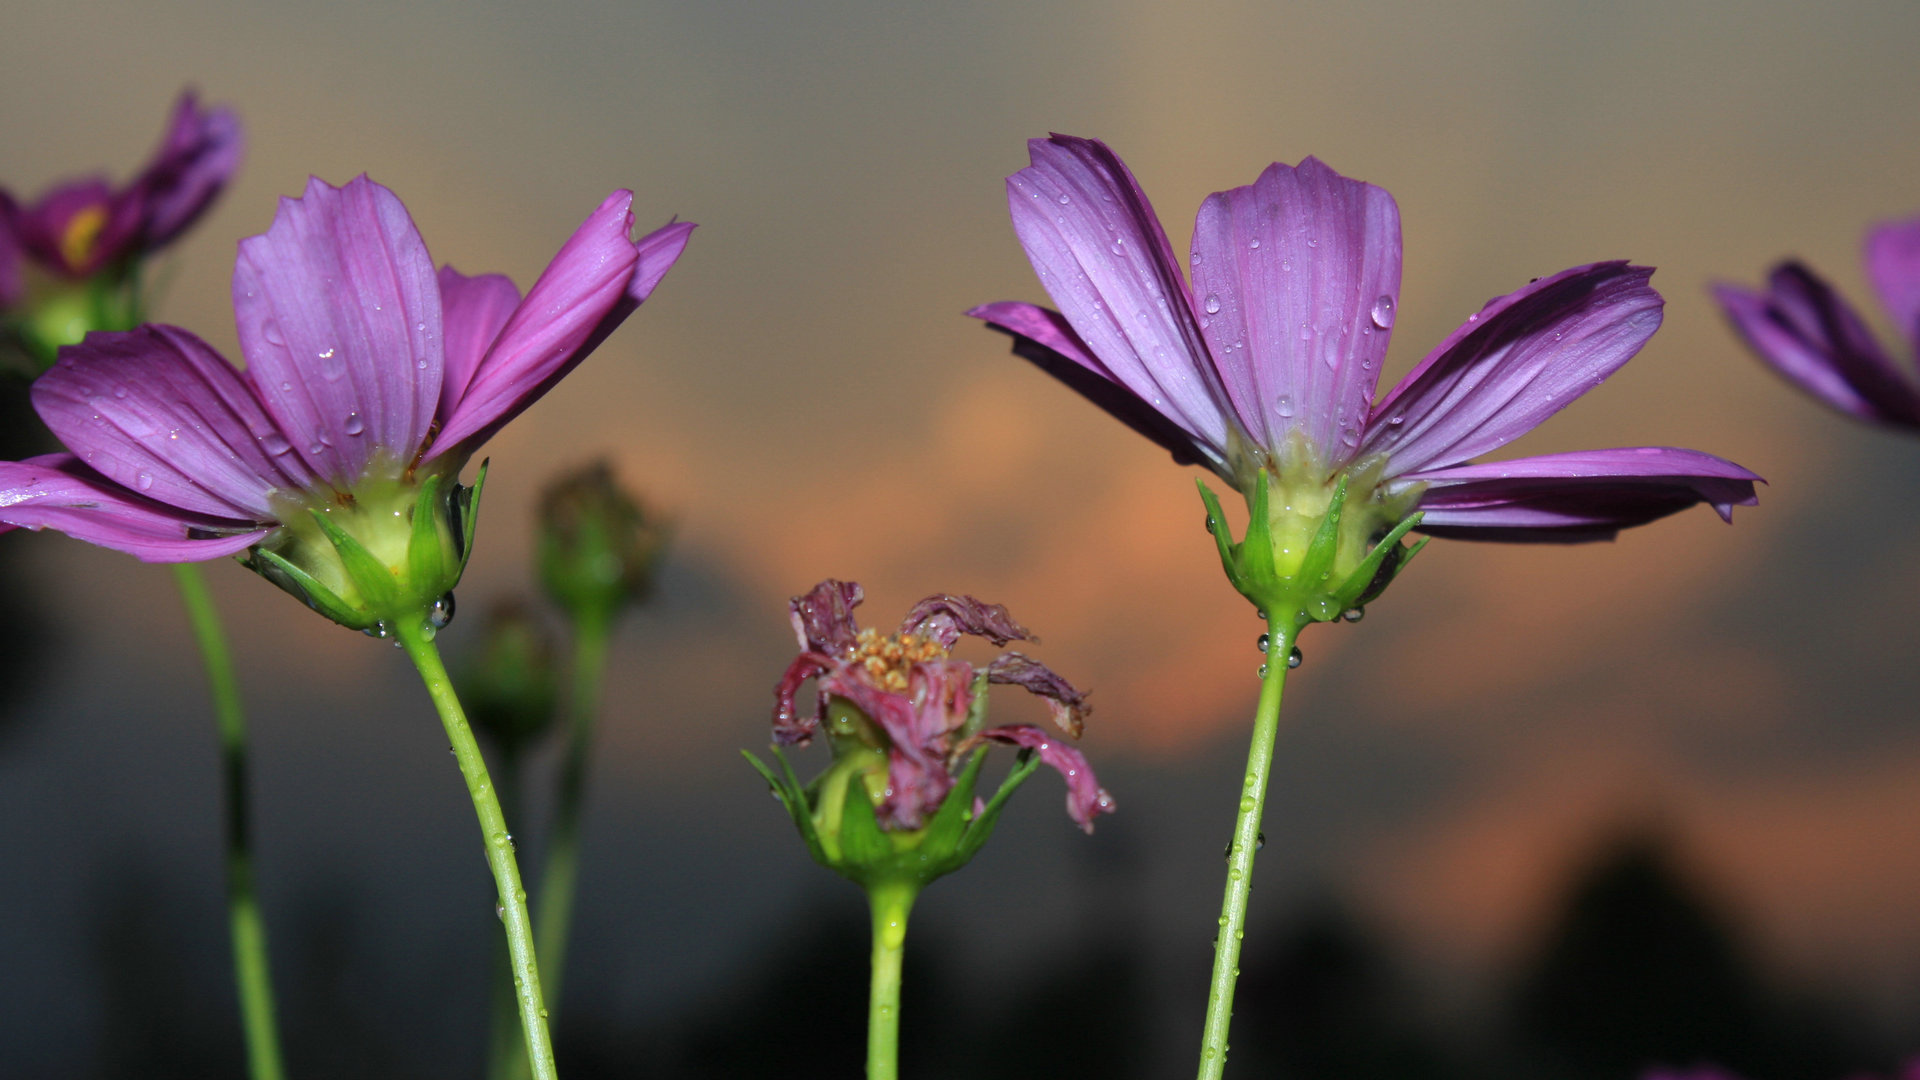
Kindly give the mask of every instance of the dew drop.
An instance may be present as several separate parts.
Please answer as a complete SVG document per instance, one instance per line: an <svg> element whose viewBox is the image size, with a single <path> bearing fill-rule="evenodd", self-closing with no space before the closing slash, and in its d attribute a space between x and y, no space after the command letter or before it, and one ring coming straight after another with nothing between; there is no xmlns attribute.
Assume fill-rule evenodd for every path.
<svg viewBox="0 0 1920 1080"><path fill-rule="evenodd" d="M1289 395L1281 394L1276 402L1276 410L1282 418L1294 416L1294 409L1292 401Z"/></svg>
<svg viewBox="0 0 1920 1080"><path fill-rule="evenodd" d="M1393 326L1395 315L1395 301L1391 295L1382 294L1374 302L1370 311L1372 323L1384 330Z"/></svg>
<svg viewBox="0 0 1920 1080"><path fill-rule="evenodd" d="M1290 272L1291 268L1291 261L1283 259L1281 266L1282 272Z"/></svg>
<svg viewBox="0 0 1920 1080"><path fill-rule="evenodd" d="M1213 534L1215 527L1215 519L1210 515L1206 515L1204 522L1204 526L1209 535Z"/></svg>
<svg viewBox="0 0 1920 1080"><path fill-rule="evenodd" d="M1124 256L1126 252L1123 240L1116 239L1111 246L1111 251L1116 255Z"/></svg>
<svg viewBox="0 0 1920 1080"><path fill-rule="evenodd" d="M1249 244L1249 248L1256 250L1261 247L1261 241L1258 237L1250 238Z"/></svg>
<svg viewBox="0 0 1920 1080"><path fill-rule="evenodd" d="M1258 832L1256 838L1255 850L1263 849L1266 842L1264 832Z"/></svg>
<svg viewBox="0 0 1920 1080"><path fill-rule="evenodd" d="M1304 657L1299 647L1295 646L1290 652L1288 660L1288 669L1298 668L1303 662Z"/></svg>
<svg viewBox="0 0 1920 1080"><path fill-rule="evenodd" d="M154 483L154 479L151 475L143 471L136 474L136 485L138 489L143 491L151 489Z"/></svg>
<svg viewBox="0 0 1920 1080"><path fill-rule="evenodd" d="M455 612L455 602L454 595L450 590L434 602L428 613L429 626L435 630L446 627L453 619Z"/></svg>
<svg viewBox="0 0 1920 1080"><path fill-rule="evenodd" d="M1063 193L1058 196L1058 203L1062 205L1067 205L1071 203L1071 194Z"/></svg>
<svg viewBox="0 0 1920 1080"><path fill-rule="evenodd" d="M330 347L324 351L317 354L319 359L332 359L335 354L335 349Z"/></svg>
<svg viewBox="0 0 1920 1080"><path fill-rule="evenodd" d="M326 447L322 444L317 442L312 444L308 448L308 454L315 456L321 455Z"/></svg>
<svg viewBox="0 0 1920 1080"><path fill-rule="evenodd" d="M127 397L129 392L126 386L124 384L113 387L113 396L119 399L123 399Z"/></svg>
<svg viewBox="0 0 1920 1080"><path fill-rule="evenodd" d="M1257 670L1257 676L1263 679L1268 675L1269 670L1268 665L1262 663Z"/></svg>
<svg viewBox="0 0 1920 1080"><path fill-rule="evenodd" d="M1203 256L1201 252L1196 250L1190 253L1190 257L1189 261L1191 266L1199 266L1203 261Z"/></svg>
<svg viewBox="0 0 1920 1080"><path fill-rule="evenodd" d="M1319 242L1317 238L1309 237L1306 244L1311 248L1317 248Z"/></svg>
<svg viewBox="0 0 1920 1080"><path fill-rule="evenodd" d="M343 423L343 429L346 434L354 436L362 434L365 429L365 424L357 412L350 412Z"/></svg>
<svg viewBox="0 0 1920 1080"><path fill-rule="evenodd" d="M1258 618L1263 622L1268 621L1268 614L1263 610L1258 610L1256 613Z"/></svg>
<svg viewBox="0 0 1920 1080"><path fill-rule="evenodd" d="M292 384L287 381L283 381L280 387L283 393L291 393L293 389Z"/></svg>
<svg viewBox="0 0 1920 1080"><path fill-rule="evenodd" d="M1299 329L1299 336L1302 341L1311 341L1314 333L1308 323L1301 323Z"/></svg>
<svg viewBox="0 0 1920 1080"><path fill-rule="evenodd" d="M1217 294L1208 294L1205 299L1204 304L1205 311L1209 314L1217 314L1221 308L1221 303Z"/></svg>
<svg viewBox="0 0 1920 1080"><path fill-rule="evenodd" d="M1364 608L1356 606L1348 609L1342 613L1342 619L1347 622L1352 623L1356 623L1362 620L1365 614Z"/></svg>
<svg viewBox="0 0 1920 1080"><path fill-rule="evenodd" d="M1256 644L1257 650L1264 654L1268 651L1270 643L1270 635L1262 632L1257 639Z"/></svg>
<svg viewBox="0 0 1920 1080"><path fill-rule="evenodd" d="M286 343L276 320L268 319L262 323L261 330L262 337L271 345L280 346Z"/></svg>

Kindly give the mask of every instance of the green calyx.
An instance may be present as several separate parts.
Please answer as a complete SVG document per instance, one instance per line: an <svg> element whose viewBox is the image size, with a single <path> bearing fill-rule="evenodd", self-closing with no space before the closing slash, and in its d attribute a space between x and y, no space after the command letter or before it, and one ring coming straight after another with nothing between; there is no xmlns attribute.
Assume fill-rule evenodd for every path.
<svg viewBox="0 0 1920 1080"><path fill-rule="evenodd" d="M616 482L610 466L603 460L562 478L548 487L541 498L537 538L537 563L542 584L557 604L575 621L609 621L626 606L644 600L652 588L654 575L670 535L666 525Z"/></svg>
<svg viewBox="0 0 1920 1080"><path fill-rule="evenodd" d="M452 593L471 555L481 493L487 470L484 462L474 486L461 486L454 475L434 473L360 482L351 493L334 493L323 503L305 501L289 505L275 538L243 555L241 562L316 611L343 625L382 638L393 635L405 620L418 620L428 639L453 617Z"/></svg>
<svg viewBox="0 0 1920 1080"><path fill-rule="evenodd" d="M1015 765L977 815L974 811L975 789L987 754L984 748L972 751L941 805L923 827L916 830L882 829L875 812L888 782L888 760L885 745L873 745L859 724L872 724L843 701L833 703L828 725L835 756L832 766L810 784L801 785L781 748L773 748L778 774L749 751L742 752L784 806L816 862L864 886L907 884L916 889L965 865L989 839L1006 802L1042 763L1032 751L1021 750ZM974 713L984 715L985 672L976 677ZM842 708L853 715L835 715Z"/></svg>
<svg viewBox="0 0 1920 1080"><path fill-rule="evenodd" d="M36 273L29 275L28 298L4 319L4 326L19 342L37 374L53 367L60 347L79 343L92 331L123 331L133 329L143 320L136 272L129 264L111 266L82 281L70 281Z"/></svg>
<svg viewBox="0 0 1920 1080"><path fill-rule="evenodd" d="M1400 542L1421 521L1421 513L1409 512L1417 492L1387 498L1375 487L1377 469L1344 471L1325 481L1303 483L1292 477L1276 478L1259 468L1247 497L1250 516L1245 538L1234 543L1218 498L1202 479L1198 485L1207 513L1207 527L1215 540L1228 580L1280 630L1290 635L1310 622L1359 617L1356 613L1378 596L1425 544L1425 537L1408 546Z"/></svg>

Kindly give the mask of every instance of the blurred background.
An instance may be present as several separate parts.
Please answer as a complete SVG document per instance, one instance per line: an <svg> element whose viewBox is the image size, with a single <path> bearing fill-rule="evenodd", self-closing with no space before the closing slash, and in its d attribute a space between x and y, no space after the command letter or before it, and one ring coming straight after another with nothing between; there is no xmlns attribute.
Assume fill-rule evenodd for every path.
<svg viewBox="0 0 1920 1080"><path fill-rule="evenodd" d="M1437 542L1360 625L1311 629L1288 695L1234 1040L1237 1075L1631 1077L1642 1064L1720 1060L1758 1079L1885 1069L1920 1046L1920 628L1920 445L1848 422L1785 387L1744 354L1704 295L1709 280L1755 281L1781 255L1806 257L1886 329L1857 268L1863 227L1920 209L1920 7L1903 3L981 3L338 3L30 1L9 6L0 45L0 182L23 194L97 168L123 179L144 160L181 85L241 112L250 144L242 173L212 214L162 260L155 311L237 356L227 289L235 240L266 229L278 197L365 171L402 195L438 260L527 283L608 189L631 186L643 227L678 215L702 226L655 298L586 365L495 441L480 542L445 647L459 655L488 602L530 589L531 508L547 478L602 454L678 526L658 596L620 626L595 770L561 1051L570 1076L849 1076L859 1067L866 919L858 892L814 865L737 750L765 746L771 687L793 652L784 601L827 575L864 581L879 626L931 591L963 591L1004 603L1046 639L1039 656L1095 693L1086 749L1121 808L1088 839L1066 821L1052 775L1034 780L974 867L931 888L916 911L905 1024L910 1075L1159 1077L1190 1068L1258 664L1255 614L1222 580L1187 471L1023 362L961 311L991 299L1045 299L1008 226L1002 180L1048 130L1105 138L1130 162L1182 253L1201 198L1310 153L1397 196L1405 226L1406 266L1389 381L1488 298L1573 264L1621 256L1658 266L1667 323L1634 363L1512 451L1674 443L1735 458L1771 481L1731 528L1699 509L1596 546L1521 548ZM0 537L0 867L0 1076L221 1077L240 1074L220 879L215 742L199 666L167 574L51 533ZM399 653L316 618L236 565L214 564L253 722L259 869L295 1077L477 1076L497 923L471 811L424 693Z"/></svg>

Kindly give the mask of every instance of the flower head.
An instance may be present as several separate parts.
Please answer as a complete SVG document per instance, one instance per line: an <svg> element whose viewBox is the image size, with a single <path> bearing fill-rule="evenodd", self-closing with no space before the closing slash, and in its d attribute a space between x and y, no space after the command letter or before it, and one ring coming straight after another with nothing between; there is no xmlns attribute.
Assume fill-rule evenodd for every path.
<svg viewBox="0 0 1920 1080"><path fill-rule="evenodd" d="M1647 268L1610 261L1571 268L1493 300L1447 338L1382 400L1374 396L1399 302L1401 243L1397 206L1385 189L1343 177L1315 159L1269 166L1252 185L1209 195L1197 214L1188 281L1151 206L1121 159L1099 141L1057 136L1029 143L1032 164L1006 181L1015 231L1059 311L1017 302L994 303L968 312L1017 338L1014 350L1171 452L1178 462L1208 467L1247 496L1256 518L1244 545L1220 544L1237 587L1261 604L1299 601L1303 617L1330 618L1384 586L1400 560L1397 536L1406 528L1460 539L1592 541L1704 501L1730 520L1731 506L1754 503L1755 473L1693 449L1642 447L1469 463L1523 435L1620 368L1659 327L1662 305Z"/></svg>
<svg viewBox="0 0 1920 1080"><path fill-rule="evenodd" d="M168 244L201 216L238 168L242 151L241 129L235 115L226 108L202 108L192 90L180 94L164 137L146 166L129 183L116 187L100 175L62 183L26 204L0 188L0 312L19 308L22 334L50 360L53 348L79 340L88 329L125 329L134 324L137 301L129 285L136 260ZM101 287L87 294L74 286L92 280Z"/></svg>
<svg viewBox="0 0 1920 1080"><path fill-rule="evenodd" d="M835 766L819 784L813 809L822 838L830 841L838 830L824 821L838 818L845 800L869 802L880 829L899 835L925 829L959 787L968 799L979 756L973 753L987 742L1007 743L1033 752L1067 781L1067 813L1089 833L1096 815L1115 809L1082 755L1061 737L1077 737L1090 710L1084 694L1036 660L1016 651L1002 653L981 669L951 655L961 636L980 636L997 646L1034 638L1000 606L965 596L938 594L916 603L893 634L858 627L852 613L864 596L857 583L828 580L790 602L791 619L801 651L775 690L774 735L778 745L805 745L824 728L834 748ZM1017 685L1046 700L1059 735L1031 725L986 726L987 687L994 683ZM804 711L795 698L808 679L815 681L816 701ZM958 816L977 816L978 807L959 807Z"/></svg>
<svg viewBox="0 0 1920 1080"><path fill-rule="evenodd" d="M34 407L69 452L0 465L0 527L51 528L152 562L198 561L251 550L250 565L339 622L368 631L427 607L456 582L472 543L473 495L456 481L473 450L560 380L646 298L683 250L693 225L677 222L633 241L630 191L611 194L568 240L524 298L504 275L468 276L433 263L404 206L391 191L361 176L340 189L313 179L301 199L283 199L270 231L241 242L232 286L244 371L237 370L190 332L161 324L88 336L33 385Z"/></svg>
<svg viewBox="0 0 1920 1080"><path fill-rule="evenodd" d="M1786 380L1839 411L1867 421L1920 431L1920 389L1912 367L1920 358L1920 218L1876 226L1866 234L1863 256L1867 274L1882 304L1904 338L1905 362L1897 363L1880 344L1854 309L1824 280L1795 259L1774 266L1763 289L1753 290L1730 284L1715 285L1713 292L1732 325L1758 356Z"/></svg>

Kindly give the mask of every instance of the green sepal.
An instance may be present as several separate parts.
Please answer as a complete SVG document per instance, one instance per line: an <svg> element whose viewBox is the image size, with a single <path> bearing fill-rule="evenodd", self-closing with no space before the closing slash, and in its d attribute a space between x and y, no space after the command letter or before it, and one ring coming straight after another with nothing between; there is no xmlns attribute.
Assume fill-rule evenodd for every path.
<svg viewBox="0 0 1920 1080"><path fill-rule="evenodd" d="M343 570L361 593L369 610L385 611L394 606L397 592L393 570L383 564L356 539L333 522L324 511L315 509L308 512L340 557Z"/></svg>
<svg viewBox="0 0 1920 1080"><path fill-rule="evenodd" d="M1224 571L1236 591L1242 591L1239 572L1235 560L1234 544L1231 539L1231 531L1224 514L1220 502L1203 478L1196 478L1196 483L1206 509L1208 531L1215 539Z"/></svg>
<svg viewBox="0 0 1920 1080"><path fill-rule="evenodd" d="M973 753L955 784L923 831L921 849L933 852L953 852L957 850L973 816L972 805L978 777L987 755L982 747ZM956 868L967 860L963 855L951 868Z"/></svg>
<svg viewBox="0 0 1920 1080"><path fill-rule="evenodd" d="M970 860L991 836L1001 812L1011 796L1037 769L1041 763L1039 756L1031 749L1022 749L1016 760L1016 764L1003 781L1000 787L979 813L962 839L957 854L960 864Z"/></svg>
<svg viewBox="0 0 1920 1080"><path fill-rule="evenodd" d="M426 476L422 483L411 514L411 530L407 549L410 579L415 582L433 581L442 576L444 559L441 544L438 524L435 520L436 508L433 501L442 479L437 473Z"/></svg>
<svg viewBox="0 0 1920 1080"><path fill-rule="evenodd" d="M772 752L781 765L784 775L777 774L750 751L742 750L743 756L767 782L772 792L784 806L815 860L823 865L830 865L813 824L808 796L798 783L780 747L773 747Z"/></svg>
<svg viewBox="0 0 1920 1080"><path fill-rule="evenodd" d="M883 864L892 862L897 853L894 844L879 826L873 805L858 775L850 778L842 810L838 839L841 856L841 872L857 881L867 881Z"/></svg>
<svg viewBox="0 0 1920 1080"><path fill-rule="evenodd" d="M1348 477L1343 473L1337 478L1335 489L1326 512L1312 538L1296 578L1310 589L1317 583L1326 581L1330 577L1339 542L1340 521L1348 490Z"/></svg>
<svg viewBox="0 0 1920 1080"><path fill-rule="evenodd" d="M241 563L297 597L313 610L349 628L364 629L374 625L375 621L350 606L336 594L305 571L272 551L256 546L241 559Z"/></svg>
<svg viewBox="0 0 1920 1080"><path fill-rule="evenodd" d="M1423 512L1415 512L1400 522L1379 541L1340 587L1340 596L1352 598L1348 605L1363 605L1377 597L1405 566L1413 555L1426 545L1428 538L1422 538L1411 549L1401 548L1400 540L1423 520ZM1395 558L1395 563L1385 576L1385 581L1376 580L1388 557Z"/></svg>
<svg viewBox="0 0 1920 1080"><path fill-rule="evenodd" d="M455 508L461 528L460 547L460 563L462 574L475 546L477 520L482 492L490 463L490 458L483 459L473 486L464 487L456 486L456 499L459 505Z"/></svg>

